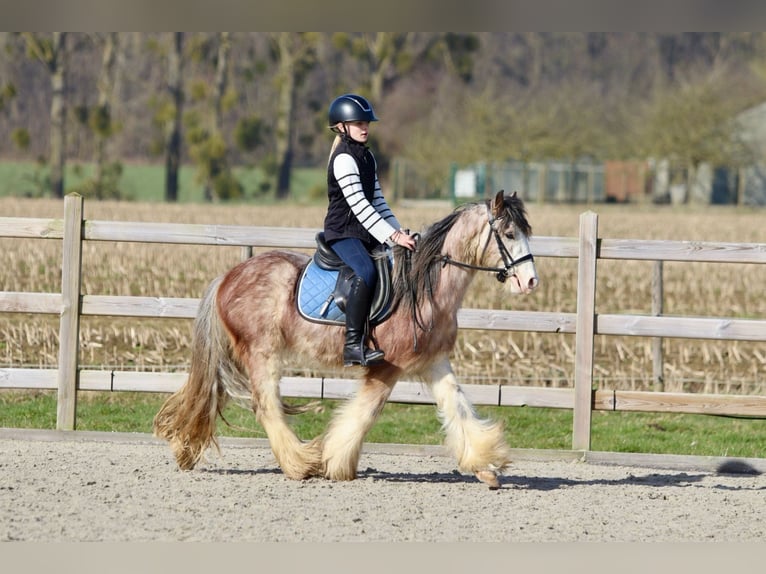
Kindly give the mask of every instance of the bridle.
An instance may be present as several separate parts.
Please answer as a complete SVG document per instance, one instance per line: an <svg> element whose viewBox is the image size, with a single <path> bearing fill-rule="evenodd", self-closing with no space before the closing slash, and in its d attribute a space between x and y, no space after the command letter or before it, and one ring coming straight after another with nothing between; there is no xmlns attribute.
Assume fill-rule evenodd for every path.
<svg viewBox="0 0 766 574"><path fill-rule="evenodd" d="M492 272L501 283L505 282L511 275L511 271L518 265L527 261L534 261L533 256L530 252L515 261L503 242L498 231L495 227L495 222L502 218L494 218L488 203L486 204L488 215L488 223L490 230L482 251L482 258L488 247L490 240L494 235L503 263L504 267L490 267L474 265L455 260L448 255L443 255L439 258L434 260L433 263L441 263L442 269L447 265L452 265L463 268L468 269ZM412 299L411 310L413 322L413 348L417 351L418 346L417 327L426 332L430 332L433 327L433 317L427 326L418 312L417 296L418 292L414 284L410 284L410 289L412 293ZM431 301L433 297L433 287L427 277L426 293ZM410 267L412 252L405 250L404 259L406 268ZM415 234L417 243L419 235Z"/></svg>
<svg viewBox="0 0 766 574"><path fill-rule="evenodd" d="M443 267L449 264L463 268L483 271L494 272L497 280L503 284L511 274L511 270L522 263L535 260L531 252L526 254L517 260L514 260L501 238L499 233L494 224L501 218L495 218L488 204L487 203L488 219L488 223L490 230L482 251L482 257L485 252L493 235L497 243L499 252L503 261L504 267L490 267L474 265L454 260L448 255L443 255L439 260Z"/></svg>

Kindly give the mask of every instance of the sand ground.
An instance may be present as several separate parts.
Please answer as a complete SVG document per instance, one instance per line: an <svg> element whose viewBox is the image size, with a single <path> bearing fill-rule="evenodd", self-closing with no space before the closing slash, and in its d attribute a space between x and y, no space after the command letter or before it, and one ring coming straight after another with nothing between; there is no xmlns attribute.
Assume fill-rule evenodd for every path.
<svg viewBox="0 0 766 574"><path fill-rule="evenodd" d="M65 433L5 430L0 433L0 541L80 542L185 541L341 542L411 541L534 542L758 542L766 540L766 472L736 463L724 469L639 467L568 460L516 460L501 478L502 489L492 491L472 477L458 473L452 460L438 447L367 445L360 461L358 480L337 483L322 479L295 481L284 478L264 440L222 440L222 456L210 452L207 462L191 472L178 471L167 445L147 435L110 435L106 433Z"/></svg>

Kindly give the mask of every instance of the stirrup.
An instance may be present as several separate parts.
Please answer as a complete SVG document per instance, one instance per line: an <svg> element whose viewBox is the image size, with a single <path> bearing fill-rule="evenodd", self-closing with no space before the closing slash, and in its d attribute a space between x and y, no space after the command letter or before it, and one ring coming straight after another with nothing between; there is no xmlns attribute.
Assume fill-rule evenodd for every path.
<svg viewBox="0 0 766 574"><path fill-rule="evenodd" d="M370 349L362 347L357 354L355 349L353 357L347 357L344 348L344 367L348 367L357 365L362 366L367 366L381 363L384 357L384 352L379 349Z"/></svg>

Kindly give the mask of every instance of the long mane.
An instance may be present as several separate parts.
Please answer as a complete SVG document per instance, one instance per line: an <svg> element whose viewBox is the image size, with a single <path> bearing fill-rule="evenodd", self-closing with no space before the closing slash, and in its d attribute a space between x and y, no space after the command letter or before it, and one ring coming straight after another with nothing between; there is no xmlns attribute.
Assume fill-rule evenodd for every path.
<svg viewBox="0 0 766 574"><path fill-rule="evenodd" d="M397 246L394 252L396 264L393 271L393 304L395 308L401 305L414 312L420 299L425 296L430 298L438 286L441 268L442 250L446 237L460 219L475 210L481 208L483 212L489 208L491 200L462 204L445 217L426 228L421 235L414 253ZM515 195L508 195L504 197L502 219L511 223L529 238L532 232L522 200Z"/></svg>

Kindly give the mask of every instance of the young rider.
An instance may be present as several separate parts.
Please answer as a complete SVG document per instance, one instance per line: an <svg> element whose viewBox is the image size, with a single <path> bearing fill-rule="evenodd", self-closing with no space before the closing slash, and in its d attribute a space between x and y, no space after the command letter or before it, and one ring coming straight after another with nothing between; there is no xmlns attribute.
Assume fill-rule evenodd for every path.
<svg viewBox="0 0 766 574"><path fill-rule="evenodd" d="M363 97L353 94L345 94L336 98L329 107L328 124L331 130L337 134L332 146L328 163L328 208L324 222L325 239L334 251L355 273L345 308L346 330L343 358L344 366L374 364L383 360L383 350L367 348L367 320L377 281L377 274L371 255L373 249L382 244L399 245L411 250L415 249L415 239L403 230L384 198L378 178L376 160L367 145L370 123L378 120L370 103Z"/></svg>

